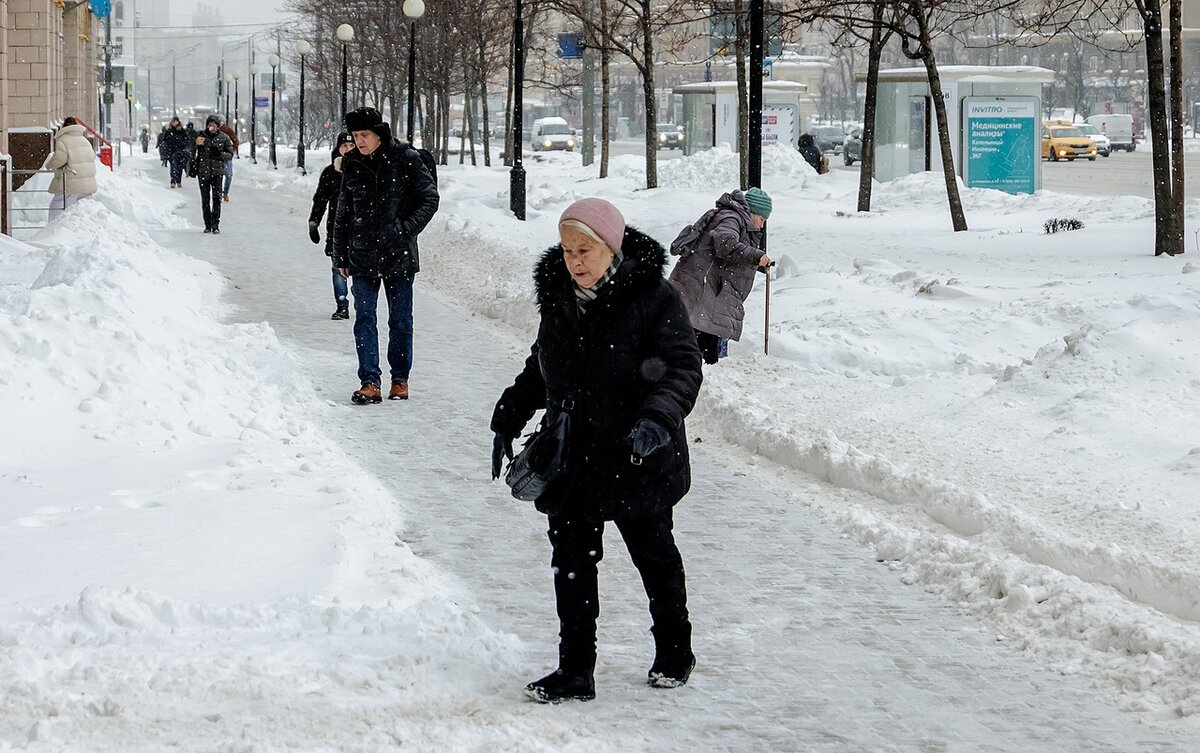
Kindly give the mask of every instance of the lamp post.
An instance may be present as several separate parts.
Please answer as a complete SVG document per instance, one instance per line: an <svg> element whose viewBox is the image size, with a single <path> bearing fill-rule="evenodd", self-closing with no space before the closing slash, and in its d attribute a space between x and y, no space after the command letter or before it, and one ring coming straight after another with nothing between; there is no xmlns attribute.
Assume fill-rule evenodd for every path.
<svg viewBox="0 0 1200 753"><path fill-rule="evenodd" d="M312 51L312 45L303 39L296 43L296 50L300 58L300 82L299 105L299 137L297 147L297 165L301 171L302 175L306 175L305 164L305 122L304 118L305 112L305 56Z"/></svg>
<svg viewBox="0 0 1200 753"><path fill-rule="evenodd" d="M354 39L354 28L349 24L341 24L336 31L336 36L342 43L343 50L342 73L341 82L342 86L341 109L341 115L343 126L344 125L347 109L348 71L348 43Z"/></svg>
<svg viewBox="0 0 1200 753"><path fill-rule="evenodd" d="M271 109L270 132L269 159L273 169L277 169L276 138L275 129L276 121L275 117L276 113L276 71L281 59L277 55L271 54L268 59L268 63L271 68Z"/></svg>
<svg viewBox="0 0 1200 753"><path fill-rule="evenodd" d="M230 117L230 97L229 90L234 80L232 73L228 72L223 76L226 84L225 91L225 119L228 124Z"/></svg>
<svg viewBox="0 0 1200 753"><path fill-rule="evenodd" d="M256 109L257 105L256 84L259 67L255 64L249 65L250 80L249 87L252 103L250 150L250 157L253 163L257 165L256 154Z"/></svg>
<svg viewBox="0 0 1200 753"><path fill-rule="evenodd" d="M239 99L238 82L240 78L240 72L235 70L232 74L234 81L234 106L233 115L234 123L233 127L236 135L240 141L241 133L239 111ZM235 157L240 157L240 149L235 153Z"/></svg>
<svg viewBox="0 0 1200 753"><path fill-rule="evenodd" d="M512 144L512 167L510 175L510 209L518 219L524 221L526 217L526 178L522 160L522 120L523 100L524 52L522 8L522 0L515 0L515 11L513 31L513 83Z"/></svg>
<svg viewBox="0 0 1200 753"><path fill-rule="evenodd" d="M423 0L404 0L402 8L404 15L410 19L410 40L408 66L407 97L407 139L410 144L414 142L415 132L415 75L416 53L416 40L415 21L423 15L425 8Z"/></svg>

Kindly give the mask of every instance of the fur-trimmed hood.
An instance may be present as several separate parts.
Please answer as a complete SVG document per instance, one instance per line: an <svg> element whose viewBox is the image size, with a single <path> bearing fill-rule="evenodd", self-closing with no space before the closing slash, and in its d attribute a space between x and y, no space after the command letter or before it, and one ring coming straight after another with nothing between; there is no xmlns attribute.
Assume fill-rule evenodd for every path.
<svg viewBox="0 0 1200 753"><path fill-rule="evenodd" d="M667 259L667 253L663 246L651 237L632 227L626 226L621 250L624 258L618 268L617 274L604 288L612 291L607 295L622 296L633 296L658 284L663 277ZM534 279L537 304L540 311L544 312L557 305L567 302L574 304L573 282L564 262L561 243L546 250L535 266Z"/></svg>

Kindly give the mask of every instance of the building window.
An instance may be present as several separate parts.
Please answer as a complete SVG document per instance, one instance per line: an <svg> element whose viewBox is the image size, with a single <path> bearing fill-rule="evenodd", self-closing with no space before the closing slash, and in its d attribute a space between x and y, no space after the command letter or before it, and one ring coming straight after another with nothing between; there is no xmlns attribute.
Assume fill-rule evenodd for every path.
<svg viewBox="0 0 1200 753"><path fill-rule="evenodd" d="M114 5L112 13L115 22L123 22L124 12L124 3L120 0L118 0Z"/></svg>

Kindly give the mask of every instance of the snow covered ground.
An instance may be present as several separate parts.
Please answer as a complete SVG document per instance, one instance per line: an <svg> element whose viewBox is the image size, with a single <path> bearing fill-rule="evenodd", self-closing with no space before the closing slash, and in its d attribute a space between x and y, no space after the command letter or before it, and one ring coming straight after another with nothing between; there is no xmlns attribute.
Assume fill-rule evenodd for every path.
<svg viewBox="0 0 1200 753"><path fill-rule="evenodd" d="M133 159L32 243L0 245L0 458L0 690L0 750L71 751L476 750L947 750L1195 750L1200 742L1200 533L1200 438L1192 420L1200 397L1197 280L1186 260L1151 257L1151 206L1140 198L1087 200L967 192L969 233L952 234L935 179L913 178L877 189L875 213L855 215L853 175L816 176L790 152L771 155L763 183L775 198L770 253L782 257L772 287L771 356L762 356L764 290L750 298L746 336L707 377L690 432L699 437L696 486L679 509L679 536L689 571L701 666L689 687L667 695L638 685L648 661L643 596L615 536L604 566L598 701L550 710L523 702L518 688L553 662L554 623L542 520L486 479L490 403L515 372L535 321L529 272L566 202L590 194L612 198L632 223L665 241L733 184L734 155L718 152L661 165L662 189L644 192L639 157L619 157L605 182L568 154L529 159L529 222L510 219L505 170L441 167L443 208L423 240L413 401L358 410L346 405L355 369L348 322L329 322L328 264L304 233L314 179L241 161L220 237L201 236L195 190L169 191L155 161ZM1043 236L1042 221L1067 214L1086 221L1084 231Z"/></svg>

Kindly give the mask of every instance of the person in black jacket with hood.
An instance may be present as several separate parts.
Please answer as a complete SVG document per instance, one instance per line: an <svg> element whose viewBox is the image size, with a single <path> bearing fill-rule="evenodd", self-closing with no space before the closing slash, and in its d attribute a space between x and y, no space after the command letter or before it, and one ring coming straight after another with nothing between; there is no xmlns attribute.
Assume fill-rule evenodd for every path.
<svg viewBox="0 0 1200 753"><path fill-rule="evenodd" d="M566 476L552 482L534 504L548 516L551 560L560 630L559 669L525 687L528 694L537 701L589 700L595 697L596 623L599 615L597 565L601 558L604 521L615 521L649 596L656 654L647 679L653 687L670 688L686 683L694 666L683 562L673 538L673 507L690 488L690 465L684 419L694 405L702 379L700 351L683 302L672 285L662 278L667 254L659 243L625 224L620 211L607 201L591 198L573 203L559 221L561 244L548 250L537 264L534 276L541 325L523 370L498 401L491 422L493 438L492 477L499 477L504 456L512 458L512 445L536 410L567 411L571 419Z"/></svg>
<svg viewBox="0 0 1200 753"><path fill-rule="evenodd" d="M196 166L196 174L201 194L205 233L218 234L221 214L222 190L226 163L233 159L233 148L230 138L219 130L220 119L217 115L209 115L206 121L205 130L194 138L193 155Z"/></svg>
<svg viewBox="0 0 1200 753"><path fill-rule="evenodd" d="M180 188L184 169L189 156L188 134L178 116L173 116L170 121L168 128L164 131L162 139L162 149L169 163L171 188Z"/></svg>
<svg viewBox="0 0 1200 753"><path fill-rule="evenodd" d="M388 399L407 399L413 354L413 279L419 270L417 238L435 214L440 202L436 184L420 154L410 145L394 139L376 108L363 107L346 114L346 125L358 148L343 157L343 176L333 228L333 251L337 267L350 278L355 307L354 332L361 387L352 394L354 404L381 403L377 309L379 288L382 281L388 304L388 359L391 381Z"/></svg>
<svg viewBox="0 0 1200 753"><path fill-rule="evenodd" d="M344 155L355 148L353 139L348 132L343 131L338 134L331 156L331 164L325 167L320 175L317 188L313 196L308 226L310 239L315 244L319 244L321 240L319 227L327 208L325 255L330 258L332 266L332 279L336 308L330 318L334 320L349 319L348 279L342 273L333 257L333 227L342 180L341 166Z"/></svg>

